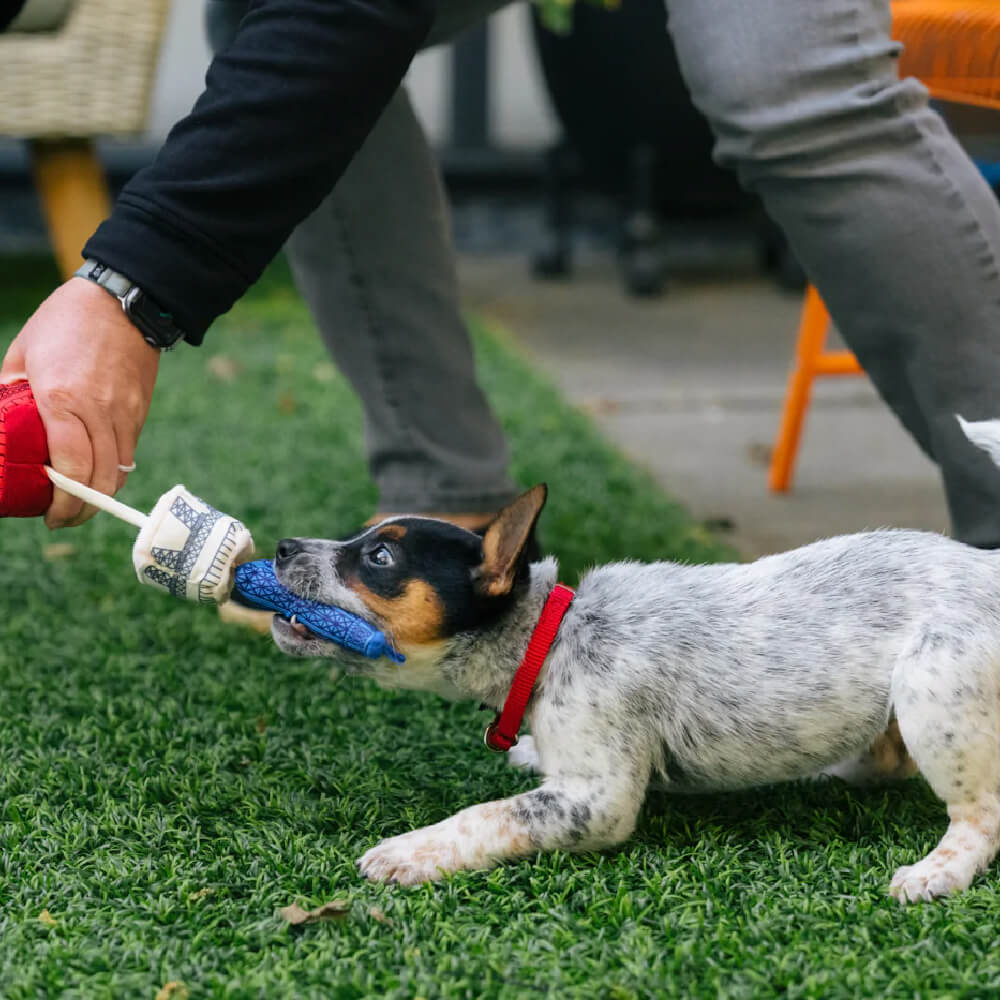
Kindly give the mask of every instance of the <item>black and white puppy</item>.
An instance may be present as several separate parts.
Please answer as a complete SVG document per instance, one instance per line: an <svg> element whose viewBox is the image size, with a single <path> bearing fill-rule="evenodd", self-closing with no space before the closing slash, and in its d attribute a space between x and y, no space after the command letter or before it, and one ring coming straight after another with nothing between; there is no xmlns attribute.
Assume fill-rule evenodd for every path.
<svg viewBox="0 0 1000 1000"><path fill-rule="evenodd" d="M826 773L859 780L909 776L919 770L946 805L951 824L937 847L921 862L897 870L888 890L903 903L964 889L993 859L1000 845L1000 552L978 550L932 533L883 530L829 539L745 565L611 564L586 573L541 670L525 717L533 733L511 751L516 763L533 766L545 777L539 788L507 799L472 806L437 824L382 841L359 860L366 877L412 884L546 850L594 850L618 844L630 835L650 783L681 791L740 789ZM558 572L553 558L529 565L523 554L547 495L539 485L501 512L482 537L440 521L416 517L393 517L346 541L290 539L281 544L276 562L280 582L304 597L342 606L383 629L407 659L403 665L357 657L277 617L272 632L281 650L297 656L331 657L386 686L420 689L502 706ZM968 436L1000 462L1000 421L961 422Z"/></svg>

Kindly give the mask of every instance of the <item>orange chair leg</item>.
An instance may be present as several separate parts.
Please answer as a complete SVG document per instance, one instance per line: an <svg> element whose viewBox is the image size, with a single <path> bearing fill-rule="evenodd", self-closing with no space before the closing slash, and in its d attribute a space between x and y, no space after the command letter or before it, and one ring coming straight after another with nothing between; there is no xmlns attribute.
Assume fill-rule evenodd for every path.
<svg viewBox="0 0 1000 1000"><path fill-rule="evenodd" d="M110 212L110 200L104 173L90 140L67 139L63 140L35 140L30 143L36 185L41 201L56 259L63 278L69 278L82 262L81 252L84 244Z"/></svg>
<svg viewBox="0 0 1000 1000"><path fill-rule="evenodd" d="M807 290L802 311L797 341L795 362L789 377L779 430L773 446L769 472L769 488L774 492L787 492L790 487L805 415L809 403L812 383L819 367L830 321L826 308L816 289L811 285Z"/></svg>

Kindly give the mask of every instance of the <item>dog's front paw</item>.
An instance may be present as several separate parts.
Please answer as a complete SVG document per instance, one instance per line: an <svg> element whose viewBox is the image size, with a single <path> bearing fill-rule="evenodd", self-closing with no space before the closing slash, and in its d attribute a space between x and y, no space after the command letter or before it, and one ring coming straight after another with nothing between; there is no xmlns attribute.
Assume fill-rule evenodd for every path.
<svg viewBox="0 0 1000 1000"><path fill-rule="evenodd" d="M897 871L887 891L902 904L909 902L926 901L964 889L971 882L964 872L951 870L946 866L930 863L926 859L914 865L901 867Z"/></svg>
<svg viewBox="0 0 1000 1000"><path fill-rule="evenodd" d="M413 885L436 880L460 867L456 846L445 838L426 830L419 830L384 840L364 854L357 863L362 875L373 881L394 882L404 885Z"/></svg>

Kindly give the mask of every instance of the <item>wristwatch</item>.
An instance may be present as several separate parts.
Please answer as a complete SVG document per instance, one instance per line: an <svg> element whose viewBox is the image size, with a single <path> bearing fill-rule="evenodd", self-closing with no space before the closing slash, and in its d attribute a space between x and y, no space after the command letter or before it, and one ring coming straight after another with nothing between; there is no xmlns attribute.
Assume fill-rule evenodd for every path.
<svg viewBox="0 0 1000 1000"><path fill-rule="evenodd" d="M124 275L95 260L87 259L74 275L94 282L118 299L126 315L148 344L161 350L171 350L186 334L175 324L171 314L162 310L140 287Z"/></svg>

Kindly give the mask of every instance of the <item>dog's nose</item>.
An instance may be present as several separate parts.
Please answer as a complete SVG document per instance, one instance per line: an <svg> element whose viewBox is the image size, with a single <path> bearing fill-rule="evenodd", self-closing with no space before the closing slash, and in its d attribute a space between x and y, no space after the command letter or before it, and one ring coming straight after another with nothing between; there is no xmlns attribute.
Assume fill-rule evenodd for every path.
<svg viewBox="0 0 1000 1000"><path fill-rule="evenodd" d="M304 546L299 539L287 538L279 542L276 549L276 560L280 563L289 561L304 550Z"/></svg>

